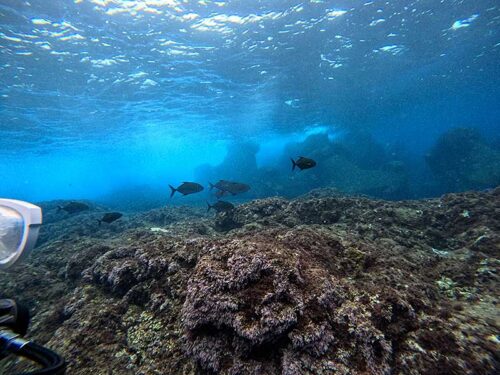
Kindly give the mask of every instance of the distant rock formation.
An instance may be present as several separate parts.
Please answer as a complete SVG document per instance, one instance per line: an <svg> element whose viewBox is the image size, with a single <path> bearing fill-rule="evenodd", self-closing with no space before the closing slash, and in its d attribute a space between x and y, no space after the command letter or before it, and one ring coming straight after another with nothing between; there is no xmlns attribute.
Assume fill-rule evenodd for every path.
<svg viewBox="0 0 500 375"><path fill-rule="evenodd" d="M442 185L446 191L463 191L471 189L479 189L492 188L500 184L500 150L487 142L477 131L471 128L453 128L442 135L437 141L426 158L427 163L437 179Z"/></svg>

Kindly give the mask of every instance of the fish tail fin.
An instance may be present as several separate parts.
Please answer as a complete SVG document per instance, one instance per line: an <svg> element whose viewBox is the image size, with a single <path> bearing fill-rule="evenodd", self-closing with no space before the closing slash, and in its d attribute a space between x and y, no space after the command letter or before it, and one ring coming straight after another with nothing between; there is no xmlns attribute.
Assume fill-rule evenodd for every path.
<svg viewBox="0 0 500 375"><path fill-rule="evenodd" d="M208 207L207 208L207 214L213 206L210 205L208 201L207 204Z"/></svg>
<svg viewBox="0 0 500 375"><path fill-rule="evenodd" d="M214 186L215 185L210 182L209 183L209 189L210 191L213 190Z"/></svg>
<svg viewBox="0 0 500 375"><path fill-rule="evenodd" d="M290 159L292 163L292 171L294 171L296 166L297 166L296 162L292 159L294 158L290 158Z"/></svg>
<svg viewBox="0 0 500 375"><path fill-rule="evenodd" d="M97 220L99 224L97 225L101 226L102 220L101 219L97 219Z"/></svg>
<svg viewBox="0 0 500 375"><path fill-rule="evenodd" d="M169 186L171 190L170 198L172 198L177 190L177 189L170 185Z"/></svg>

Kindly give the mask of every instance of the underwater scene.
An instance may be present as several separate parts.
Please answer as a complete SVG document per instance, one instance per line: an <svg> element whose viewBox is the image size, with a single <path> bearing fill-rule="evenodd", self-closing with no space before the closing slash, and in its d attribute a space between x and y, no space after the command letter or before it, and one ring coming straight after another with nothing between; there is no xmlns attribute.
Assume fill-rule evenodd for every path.
<svg viewBox="0 0 500 375"><path fill-rule="evenodd" d="M489 0L0 0L0 257L10 257L5 271L0 258L0 374L133 374L231 375L500 374L500 2ZM59 357L61 368L45 372L35 363L45 352ZM48 350L37 357L24 352L33 343ZM7 200L29 202L41 208L40 218L32 206Z"/></svg>

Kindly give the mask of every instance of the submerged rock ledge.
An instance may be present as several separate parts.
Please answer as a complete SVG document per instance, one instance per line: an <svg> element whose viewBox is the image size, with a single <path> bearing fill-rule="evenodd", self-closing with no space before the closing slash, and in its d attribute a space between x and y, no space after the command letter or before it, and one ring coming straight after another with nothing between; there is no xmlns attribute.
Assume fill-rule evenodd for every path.
<svg viewBox="0 0 500 375"><path fill-rule="evenodd" d="M78 215L56 215L54 201L42 205L46 218L39 247L27 262L0 278L2 295L26 303L34 315L29 336L61 353L68 360L70 374L328 374L495 374L499 368L499 323L497 303L499 295L500 188L489 192L453 194L430 200L390 202L335 195L327 191L315 191L291 201L280 198L259 199L242 205L232 212L210 216L195 208L162 208L142 214L128 215L111 225L98 227L95 218L100 207ZM7 372L26 368L26 363L4 362L0 370Z"/></svg>

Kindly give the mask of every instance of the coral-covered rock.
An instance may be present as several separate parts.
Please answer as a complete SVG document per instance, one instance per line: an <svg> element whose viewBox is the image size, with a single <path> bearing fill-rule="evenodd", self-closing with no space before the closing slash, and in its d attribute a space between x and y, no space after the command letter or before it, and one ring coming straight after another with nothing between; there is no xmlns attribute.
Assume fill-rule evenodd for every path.
<svg viewBox="0 0 500 375"><path fill-rule="evenodd" d="M326 373L335 369L335 365L356 370L367 368L374 373L388 373L392 348L382 333L373 324L363 304L356 304L355 297L346 281L336 277L320 248L327 253L345 252L345 248L334 238L323 238L307 231L290 231L273 233L218 243L212 252L201 259L188 285L187 297L183 309L183 322L187 331L188 351L198 362L203 369L228 374L257 374L276 373L289 374L314 373Z"/></svg>
<svg viewBox="0 0 500 375"><path fill-rule="evenodd" d="M60 218L54 210L55 204L46 204L50 219L45 229L45 239L25 263L0 278L1 297L13 297L30 308L33 316L29 337L60 352L67 360L70 374L107 373L140 374L185 374L414 374L495 374L499 366L497 303L499 296L500 189L451 195L432 200L395 202L343 196L334 191L315 191L297 199L267 198L238 205L233 211L208 217L198 209L188 210L172 207L132 215L99 230L94 221L99 206L92 206L91 212ZM26 362L2 361L0 373L27 371Z"/></svg>
<svg viewBox="0 0 500 375"><path fill-rule="evenodd" d="M416 277L410 264L390 269L405 258L400 252L381 252L372 245L359 240L355 243L327 230L294 229L267 232L212 244L211 251L200 259L189 282L182 314L186 337L188 354L196 360L201 369L223 374L294 374L363 373L380 374L389 373L410 360L408 351L399 349L414 346L415 337L426 342L428 349L441 351L437 357L419 359L413 364L429 373L436 373L445 368L456 369L462 367L463 373L472 373L477 369L493 369L495 358L489 357L485 363L476 352L481 352L481 346L464 346L453 332L453 326L440 317L441 310L437 302L438 288L421 277Z"/></svg>

